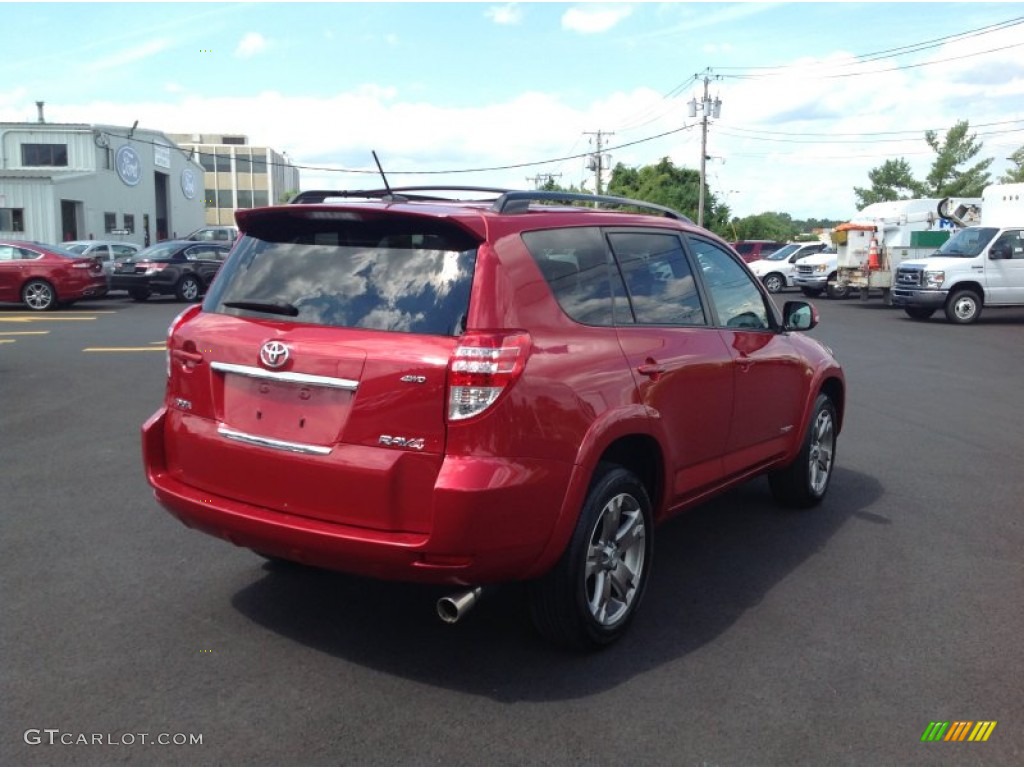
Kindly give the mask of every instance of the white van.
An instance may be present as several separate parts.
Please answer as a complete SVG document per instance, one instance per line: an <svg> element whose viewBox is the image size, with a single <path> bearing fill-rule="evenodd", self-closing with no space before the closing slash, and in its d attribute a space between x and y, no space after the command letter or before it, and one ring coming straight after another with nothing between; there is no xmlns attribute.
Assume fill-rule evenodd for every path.
<svg viewBox="0 0 1024 768"><path fill-rule="evenodd" d="M984 190L980 226L968 227L957 232L930 257L903 262L898 268L892 292L892 304L903 309L913 319L927 319L941 308L950 322L961 324L972 323L980 317L983 307L1024 306L1024 183L990 185Z"/></svg>

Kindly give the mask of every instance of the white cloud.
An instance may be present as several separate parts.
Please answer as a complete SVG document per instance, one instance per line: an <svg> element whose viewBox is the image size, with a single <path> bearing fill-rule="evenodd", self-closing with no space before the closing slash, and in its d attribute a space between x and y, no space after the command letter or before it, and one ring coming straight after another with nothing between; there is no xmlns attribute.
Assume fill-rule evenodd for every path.
<svg viewBox="0 0 1024 768"><path fill-rule="evenodd" d="M495 23L501 25L515 25L521 22L523 16L523 12L519 3L512 2L504 5L490 6L485 13L488 18Z"/></svg>
<svg viewBox="0 0 1024 768"><path fill-rule="evenodd" d="M633 10L628 6L595 4L584 6L576 6L566 11L561 20L563 28L584 34L591 34L605 32L611 29L629 16Z"/></svg>
<svg viewBox="0 0 1024 768"><path fill-rule="evenodd" d="M253 56L266 50L268 44L265 38L261 34L254 32L248 32L241 40L235 50L235 55L240 58L248 58Z"/></svg>

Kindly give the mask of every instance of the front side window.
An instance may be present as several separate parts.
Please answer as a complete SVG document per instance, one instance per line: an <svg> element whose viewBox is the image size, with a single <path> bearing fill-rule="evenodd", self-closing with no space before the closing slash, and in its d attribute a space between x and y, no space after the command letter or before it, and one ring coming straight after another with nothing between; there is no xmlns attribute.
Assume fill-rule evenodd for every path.
<svg viewBox="0 0 1024 768"><path fill-rule="evenodd" d="M609 326L615 323L615 309L612 284L618 283L617 293L620 298L624 295L608 251L599 229L591 227L573 228L524 232L522 238L563 311L573 320L588 325ZM622 301L624 314L628 312Z"/></svg>
<svg viewBox="0 0 1024 768"><path fill-rule="evenodd" d="M434 335L459 335L465 328L478 243L468 234L448 222L394 217L379 218L342 214L337 218L298 218L290 211L249 220L246 236L238 242L203 305L206 311L245 317L272 317L278 321Z"/></svg>
<svg viewBox="0 0 1024 768"><path fill-rule="evenodd" d="M67 144L22 144L22 165L28 167L64 167L68 166Z"/></svg>
<svg viewBox="0 0 1024 768"><path fill-rule="evenodd" d="M1001 234L992 247L991 251L995 251L1001 249L1008 254L1008 258L1015 259L1024 259L1024 230L1011 230Z"/></svg>
<svg viewBox="0 0 1024 768"><path fill-rule="evenodd" d="M718 325L732 328L753 329L770 329L772 325L766 303L752 276L723 249L716 244L698 237L690 237L689 241L701 268L703 281L709 293L717 315Z"/></svg>
<svg viewBox="0 0 1024 768"><path fill-rule="evenodd" d="M24 232L24 210L20 208L0 208L0 231L17 232Z"/></svg>
<svg viewBox="0 0 1024 768"><path fill-rule="evenodd" d="M678 237L672 234L632 232L610 234L609 238L626 284L630 303L637 323L648 325L705 325L706 318L694 278Z"/></svg>

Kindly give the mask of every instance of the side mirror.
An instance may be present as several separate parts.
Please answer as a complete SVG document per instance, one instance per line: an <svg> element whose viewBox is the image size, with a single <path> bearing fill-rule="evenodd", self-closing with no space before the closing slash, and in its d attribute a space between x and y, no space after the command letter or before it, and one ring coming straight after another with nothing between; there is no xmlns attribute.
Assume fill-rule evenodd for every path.
<svg viewBox="0 0 1024 768"><path fill-rule="evenodd" d="M820 319L819 313L814 306L804 301L786 301L783 310L783 321L784 329L788 331L805 331L814 328L818 323Z"/></svg>
<svg viewBox="0 0 1024 768"><path fill-rule="evenodd" d="M990 248L989 257L992 259L1008 259L1012 258L1012 250L1009 243L996 243Z"/></svg>

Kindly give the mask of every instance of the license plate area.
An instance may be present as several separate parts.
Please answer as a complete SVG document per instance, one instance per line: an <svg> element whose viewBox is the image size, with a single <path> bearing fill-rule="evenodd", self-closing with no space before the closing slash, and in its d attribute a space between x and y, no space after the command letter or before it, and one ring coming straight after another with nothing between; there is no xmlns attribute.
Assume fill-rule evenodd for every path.
<svg viewBox="0 0 1024 768"><path fill-rule="evenodd" d="M228 373L224 382L224 424L230 428L257 436L324 446L336 443L347 418L353 395L351 391L311 384L260 379Z"/></svg>

